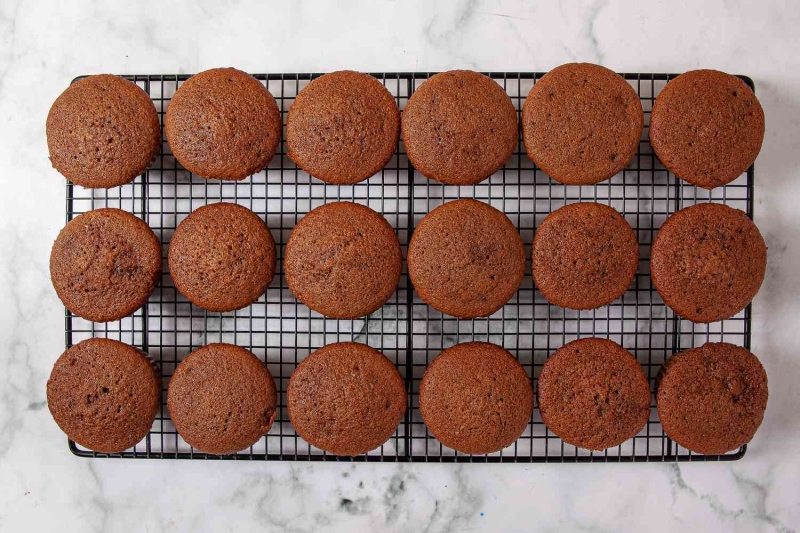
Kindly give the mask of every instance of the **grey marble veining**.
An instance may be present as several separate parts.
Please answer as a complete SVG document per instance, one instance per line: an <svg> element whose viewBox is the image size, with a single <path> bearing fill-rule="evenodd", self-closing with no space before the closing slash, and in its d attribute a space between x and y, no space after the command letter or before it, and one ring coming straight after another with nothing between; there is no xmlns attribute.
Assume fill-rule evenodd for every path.
<svg viewBox="0 0 800 533"><path fill-rule="evenodd" d="M800 528L800 399L795 391L800 375L798 282L800 209L800 72L797 61L800 6L790 2L710 0L683 4L569 0L547 2L462 0L454 2L398 1L338 3L285 2L268 6L229 1L129 2L10 0L0 4L0 292L0 528L11 531L344 531L794 531ZM45 406L45 385L51 366L63 349L63 309L50 286L47 261L51 244L64 222L64 185L46 158L44 123L50 104L75 75L93 73L176 73L229 65L255 72L304 72L342 69L403 71L466 68L485 70L544 70L574 60L598 62L622 72L676 72L704 66L752 76L766 113L768 134L756 166L756 220L769 246L769 276L754 303L753 348L768 370L771 395L764 423L743 461L732 463L664 465L408 465L84 460L72 457Z"/></svg>

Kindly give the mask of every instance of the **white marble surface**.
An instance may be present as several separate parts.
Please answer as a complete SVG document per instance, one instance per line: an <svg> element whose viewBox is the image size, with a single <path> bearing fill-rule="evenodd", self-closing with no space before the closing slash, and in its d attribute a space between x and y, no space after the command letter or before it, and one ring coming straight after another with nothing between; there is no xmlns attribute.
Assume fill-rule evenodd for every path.
<svg viewBox="0 0 800 533"><path fill-rule="evenodd" d="M3 0L0 4L0 406L0 530L5 531L292 531L489 531L551 530L620 531L791 531L800 528L800 398L795 390L800 376L798 277L800 210L800 37L800 3L782 1L709 0L692 2L522 1L399 2L332 3L328 8L297 0L273 4L230 0L113 2ZM772 391L765 420L744 461L724 464L631 465L378 465L84 460L71 456L45 405L45 384L50 368L63 348L63 310L48 282L47 260L51 243L64 221L63 180L48 164L43 124L50 104L76 74L188 72L229 65L256 72L356 70L546 70L570 60L596 61L619 71L676 72L704 66L753 76L767 117L767 136L757 164L756 218L770 249L768 279L755 301L753 350L766 365Z"/></svg>

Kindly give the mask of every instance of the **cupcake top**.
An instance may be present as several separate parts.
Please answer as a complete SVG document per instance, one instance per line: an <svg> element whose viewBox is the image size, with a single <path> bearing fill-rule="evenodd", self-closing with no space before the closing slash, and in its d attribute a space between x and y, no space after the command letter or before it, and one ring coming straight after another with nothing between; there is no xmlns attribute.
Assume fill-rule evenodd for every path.
<svg viewBox="0 0 800 533"><path fill-rule="evenodd" d="M170 273L177 289L194 304L209 311L225 312L240 309L253 303L264 293L272 280L276 269L277 255L274 241L268 228L258 215L243 206L230 203L217 203L201 207L194 211L178 225L170 243L168 258Z"/></svg>
<svg viewBox="0 0 800 533"><path fill-rule="evenodd" d="M160 408L161 384L154 363L136 348L115 340L98 338L91 338L78 343L63 353L55 363L47 384L47 397L48 407L55 421L71 440L86 448L103 453L118 453L134 446L147 435Z"/></svg>
<svg viewBox="0 0 800 533"><path fill-rule="evenodd" d="M537 396L542 419L547 428L567 443L586 449L599 451L616 446L635 436L647 423L650 412L650 387L641 367L631 354L613 341L597 338L583 338L571 342L558 349L544 364L538 382Z"/></svg>
<svg viewBox="0 0 800 533"><path fill-rule="evenodd" d="M168 407L171 418L179 435L191 446L205 453L224 455L233 453L250 447L268 432L274 421L277 409L277 391L271 374L263 362L248 350L234 345L218 343L207 345L192 352L179 364L170 380L168 390Z"/></svg>
<svg viewBox="0 0 800 533"><path fill-rule="evenodd" d="M722 72L711 70L696 70L685 73L670 81L658 95L653 105L649 130L651 146L664 166L680 178L705 189L726 185L741 175L752 165L761 149L765 131L765 119L763 110L753 91L739 78Z"/></svg>
<svg viewBox="0 0 800 533"><path fill-rule="evenodd" d="M408 272L415 289L421 299L442 313L462 318L472 318L491 315L508 302L515 294L523 280L525 269L525 253L522 241L515 227L503 213L484 203L468 198L449 202L437 207L423 218L414 230L408 249Z"/></svg>
<svg viewBox="0 0 800 533"><path fill-rule="evenodd" d="M434 75L416 88L407 103L402 115L403 140L410 163L426 177L449 185L471 185L486 179L501 168L512 154L518 143L518 125L516 111L510 99L501 86L490 78L477 72L455 70Z"/></svg>
<svg viewBox="0 0 800 533"><path fill-rule="evenodd" d="M537 287L549 302L569 309L593 309L610 303L623 295L634 279L638 267L639 253L636 237L631 227L615 209L599 203L584 202L567 205L549 214L536 231L532 249L532 272Z"/></svg>
<svg viewBox="0 0 800 533"><path fill-rule="evenodd" d="M392 362L379 352L364 344L349 342L326 345L312 353L293 371L287 393L287 405L290 419L297 433L311 445L334 454L354 456L368 452L380 446L392 436L406 412L406 391L403 379Z"/></svg>
<svg viewBox="0 0 800 533"><path fill-rule="evenodd" d="M395 292L402 270L402 253L398 239L391 225L380 215L368 207L348 202L335 202L318 207L303 217L293 230L286 248L284 266L288 286L298 299L315 311L332 318L355 318L367 315L379 309Z"/></svg>
<svg viewBox="0 0 800 533"><path fill-rule="evenodd" d="M274 155L280 141L282 125L280 112L274 98L258 80L248 74L232 68L216 68L194 75L180 86L168 104L165 119L165 132L173 155L184 168L202 177L224 180L241 180L265 168Z"/></svg>
<svg viewBox="0 0 800 533"><path fill-rule="evenodd" d="M523 433L530 419L533 408L533 392L528 375L519 363L510 353L499 346L482 342L471 342L456 345L441 352L428 367L421 382L419 394L419 406L422 417L428 429L441 443L462 453L481 454L496 452L510 445Z"/></svg>
<svg viewBox="0 0 800 533"><path fill-rule="evenodd" d="M343 71L327 74L315 79L298 94L288 113L286 139L290 157L304 170L316 178L331 184L352 184L365 180L381 170L389 161L397 148L400 128L400 114L393 96L378 80L369 75L351 71Z"/></svg>
<svg viewBox="0 0 800 533"><path fill-rule="evenodd" d="M95 75L73 82L56 100L49 111L46 127L47 142L52 165L71 182L87 188L111 188L130 182L145 171L157 155L160 145L160 129L158 115L150 97L136 84L118 76L108 75Z"/></svg>
<svg viewBox="0 0 800 533"><path fill-rule="evenodd" d="M145 222L130 213L114 208L102 208L82 214L70 221L60 232L53 246L50 257L50 272L53 285L60 299L71 312L85 319L97 322L114 321L129 315L144 305L157 285L161 272L161 245L154 233Z"/></svg>
<svg viewBox="0 0 800 533"><path fill-rule="evenodd" d="M530 91L523 107L522 116L523 141L528 155L548 176L561 183L572 185L594 184L610 178L622 170L636 154L643 128L643 109L638 95L625 79L605 67L586 63L573 63L557 67L538 80Z"/></svg>
<svg viewBox="0 0 800 533"><path fill-rule="evenodd" d="M681 446L700 454L722 454L736 449L750 441L761 424L768 400L767 375L758 358L746 349L727 343L707 343L700 347L688 350L670 357L662 369L657 391L657 402L659 418L666 434Z"/></svg>
<svg viewBox="0 0 800 533"><path fill-rule="evenodd" d="M744 212L722 204L702 203L679 210L668 218L656 234L651 249L651 281L667 305L679 316L698 323L708 323L731 317L746 307L760 289L766 271L767 249L759 230Z"/></svg>

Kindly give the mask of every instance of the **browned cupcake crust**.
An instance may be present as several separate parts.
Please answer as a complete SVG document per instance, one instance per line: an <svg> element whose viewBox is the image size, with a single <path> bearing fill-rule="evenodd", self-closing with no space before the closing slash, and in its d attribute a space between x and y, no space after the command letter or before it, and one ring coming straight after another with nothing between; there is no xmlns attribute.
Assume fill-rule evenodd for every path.
<svg viewBox="0 0 800 533"><path fill-rule="evenodd" d="M221 455L231 454L250 447L269 431L275 419L277 407L277 393L273 377L263 362L248 350L235 345L218 343L207 345L192 352L179 364L170 380L168 388L168 411L179 435L194 448L206 453Z"/></svg>
<svg viewBox="0 0 800 533"><path fill-rule="evenodd" d="M402 115L403 140L410 163L427 178L451 185L471 185L486 179L501 168L512 154L518 143L518 125L516 111L510 99L501 86L489 77L476 72L455 70L434 75L417 88L409 99Z"/></svg>
<svg viewBox="0 0 800 533"><path fill-rule="evenodd" d="M280 141L282 125L280 112L274 98L258 80L248 74L232 68L216 68L194 75L181 85L168 104L165 119L165 132L173 155L184 168L202 177L223 180L241 180L265 168L274 155Z"/></svg>
<svg viewBox="0 0 800 533"><path fill-rule="evenodd" d="M569 444L591 450L599 451L616 446L635 436L647 423L650 412L650 387L641 367L631 354L613 341L597 338L585 338L573 341L558 349L544 364L538 382L537 398L542 419L548 429Z"/></svg>
<svg viewBox="0 0 800 533"><path fill-rule="evenodd" d="M463 453L484 454L499 451L511 445L524 431L530 419L533 408L533 392L529 378L522 366L510 353L497 345L481 342L470 342L456 345L441 352L428 367L420 385L419 406L422 417L428 429L442 444Z"/></svg>
<svg viewBox="0 0 800 533"><path fill-rule="evenodd" d="M195 305L209 311L225 312L240 309L253 303L264 293L274 277L277 259L275 244L268 228L258 215L243 206L230 203L217 203L201 207L194 211L178 225L170 243L168 255L169 270L177 289Z"/></svg>
<svg viewBox="0 0 800 533"><path fill-rule="evenodd" d="M697 323L708 323L731 317L746 307L760 289L766 271L767 249L759 230L744 212L722 204L702 203L679 210L667 219L655 236L651 250L651 279L665 303L679 316Z"/></svg>
<svg viewBox="0 0 800 533"><path fill-rule="evenodd" d="M378 172L389 162L397 147L400 129L400 114L393 96L378 80L369 75L351 71L341 71L324 75L312 81L297 96L288 113L286 140L290 157L304 170L316 178L331 184L352 184L365 180Z"/></svg>
<svg viewBox="0 0 800 533"><path fill-rule="evenodd" d="M683 74L668 83L656 98L652 109L649 132L651 145L662 164L681 179L700 187L710 189L727 184L743 174L755 160L761 149L765 131L765 119L763 110L753 91L739 78L722 72L711 70L695 70Z"/></svg>
<svg viewBox="0 0 800 533"><path fill-rule="evenodd" d="M525 255L523 243L514 225L503 213L484 203L469 198L449 202L437 207L423 218L414 230L408 249L408 272L415 289L422 300L440 312L461 318L472 318L491 315L508 302L517 291L523 279L525 270Z"/></svg>
<svg viewBox="0 0 800 533"><path fill-rule="evenodd" d="M71 312L85 319L97 322L105 322L117 320L130 314L144 305L157 285L161 272L161 246L156 236L145 222L131 214L116 208L102 208L80 215L69 222L60 232L53 246L50 257L50 274L53 285L60 299Z"/></svg>
<svg viewBox="0 0 800 533"><path fill-rule="evenodd" d="M154 363L136 348L115 340L99 338L91 338L78 343L63 353L55 363L47 384L47 397L48 407L55 421L68 437L83 447L102 453L118 453L134 446L147 435L160 408L161 383Z"/></svg>
<svg viewBox="0 0 800 533"><path fill-rule="evenodd" d="M623 295L635 277L638 266L639 254L636 236L627 221L614 209L603 204L587 202L570 204L560 208L548 215L536 231L532 249L532 273L537 287L549 302L570 309L593 309L610 303Z"/></svg>
<svg viewBox="0 0 800 533"><path fill-rule="evenodd" d="M74 82L56 99L49 112L46 125L46 133L51 163L62 175L75 184L89 188L111 188L130 182L145 171L157 155L160 145L160 129L158 115L150 97L136 84L118 76L110 75L95 75Z"/></svg>
<svg viewBox="0 0 800 533"><path fill-rule="evenodd" d="M297 299L316 311L328 317L342 319L365 316L379 309L395 292L402 270L402 253L398 239L391 225L380 215L368 207L350 202L335 202L318 207L303 217L293 230L286 248L284 266L288 286Z"/></svg>
<svg viewBox="0 0 800 533"><path fill-rule="evenodd" d="M704 454L721 454L737 449L751 440L762 422L768 399L768 387L767 374L757 357L746 349L727 343L707 343L700 347L688 350L670 357L662 368L657 391L657 409L662 426L669 437L680 445L694 452Z"/></svg>
<svg viewBox="0 0 800 533"><path fill-rule="evenodd" d="M290 419L297 433L311 445L334 454L354 456L368 452L382 445L392 436L406 411L406 392L403 379L392 362L379 352L364 344L348 342L327 345L312 353L296 368L291 377L287 393L287 405Z"/></svg>
<svg viewBox="0 0 800 533"><path fill-rule="evenodd" d="M548 176L561 183L573 185L593 184L610 178L625 168L636 153L643 130L643 109L637 93L621 76L602 66L585 63L573 63L556 67L534 84L523 106L522 117L523 140L528 155Z"/></svg>

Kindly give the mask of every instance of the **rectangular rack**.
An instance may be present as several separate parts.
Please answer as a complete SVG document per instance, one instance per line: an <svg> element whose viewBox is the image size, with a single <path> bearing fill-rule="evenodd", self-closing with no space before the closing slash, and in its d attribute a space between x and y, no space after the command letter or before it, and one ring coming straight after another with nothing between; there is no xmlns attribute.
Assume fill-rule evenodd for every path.
<svg viewBox="0 0 800 533"><path fill-rule="evenodd" d="M645 114L645 129L636 155L624 171L607 181L589 186L566 186L553 181L531 163L521 142L508 163L489 179L475 186L449 186L428 180L410 165L401 140L395 155L382 171L363 183L345 186L328 185L311 177L292 162L283 143L267 169L239 183L199 179L178 165L164 139L161 152L149 170L130 184L108 190L91 190L67 184L66 221L87 211L107 206L122 208L146 220L162 242L165 271L148 304L130 317L106 324L89 322L66 311L65 338L67 348L89 337L111 337L141 348L160 365L163 378L162 406L148 437L123 454L98 454L69 441L71 452L83 457L335 461L436 462L639 462L736 460L744 456L747 447L722 455L701 456L678 446L663 433L652 398L650 421L635 438L603 452L590 452L565 443L546 429L536 408L524 433L513 445L500 452L473 457L444 447L426 430L418 409L418 388L427 364L443 349L464 341L488 341L502 346L516 356L535 383L544 361L557 348L578 337L597 336L613 339L636 356L654 388L656 373L669 355L711 341L724 341L750 348L751 306L729 320L701 326L679 318L665 305L649 280L649 259L652 237L667 217L679 209L700 201L724 202L753 216L753 167L729 185L706 192L678 179L660 164L647 141L650 110L657 94L675 74L622 74L640 96ZM506 306L488 318L465 320L443 315L424 304L414 292L404 269L398 289L384 307L362 320L330 320L298 303L287 287L282 268L284 248L294 225L308 211L327 202L345 200L365 204L382 214L395 227L404 252L415 226L423 216L441 203L460 198L476 198L502 210L520 231L528 258L527 273L519 291ZM334 456L310 446L294 433L286 408L286 391L292 371L311 351L330 343L351 340L369 344L394 361L407 383L409 410L393 437L377 450L355 458ZM177 435L166 408L166 387L177 364L193 350L211 342L229 342L248 348L267 363L279 389L279 411L270 432L250 449L221 458L195 451ZM209 313L192 305L177 291L166 267L166 253L175 228L193 209L219 200L240 203L262 216L274 235L279 255L278 273L265 296L249 307L232 313ZM611 305L588 311L570 311L549 304L534 287L530 274L530 247L535 229L551 211L574 201L599 201L620 210L636 232L641 254L639 272L627 293ZM255 74L275 97L284 118L296 94L318 74ZM189 75L126 75L150 95L162 121L169 99ZM373 73L395 97L401 111L416 88L434 73ZM545 73L486 73L504 88L519 112L530 88ZM752 88L752 80L741 77Z"/></svg>

